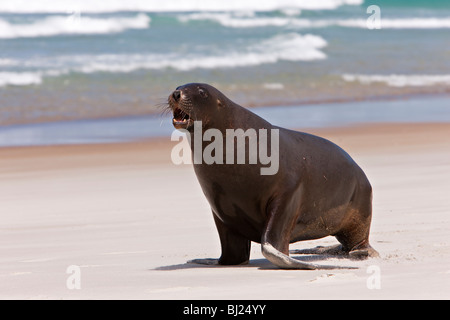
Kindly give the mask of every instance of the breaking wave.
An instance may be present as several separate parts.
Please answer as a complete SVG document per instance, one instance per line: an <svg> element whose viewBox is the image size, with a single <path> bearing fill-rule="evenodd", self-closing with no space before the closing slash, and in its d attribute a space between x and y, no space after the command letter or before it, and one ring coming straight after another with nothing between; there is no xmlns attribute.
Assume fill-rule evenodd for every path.
<svg viewBox="0 0 450 320"><path fill-rule="evenodd" d="M38 72L0 72L0 87L9 85L16 86L22 86L36 84L40 84L42 81L42 74Z"/></svg>
<svg viewBox="0 0 450 320"><path fill-rule="evenodd" d="M9 85L17 85L38 84L42 81L42 77L63 75L71 72L86 73L104 72L119 73L127 73L142 69L151 69L158 70L170 68L182 71L186 71L194 69L231 68L251 66L278 62L283 60L288 61L307 61L325 59L327 55L319 49L326 47L327 43L323 38L312 34L300 35L294 32L273 37L247 47L235 52L229 52L223 55L183 55L175 53L161 54L116 54L61 56L57 57L35 59L22 64L38 72L8 72L0 73L0 86ZM7 65L16 66L21 64L19 60L5 59L0 61Z"/></svg>
<svg viewBox="0 0 450 320"><path fill-rule="evenodd" d="M319 19L315 20L295 17L294 16L266 17L257 16L254 12L244 13L229 13L231 12L215 13L201 12L197 13L186 14L178 17L178 20L185 23L190 21L201 20L207 20L216 22L225 27L234 28L276 27L309 28L323 28L336 26L340 27L355 28L359 28L368 29L367 19ZM380 19L381 29L441 29L450 28L450 17L446 18L414 18Z"/></svg>
<svg viewBox="0 0 450 320"><path fill-rule="evenodd" d="M344 5L359 5L363 4L364 0L281 0L250 0L246 1L236 0L227 0L229 1L217 0L200 1L192 0L173 0L169 1L149 0L117 0L103 1L81 0L38 1L37 1L16 0L12 1L4 1L0 2L0 12L17 13L66 13L71 11L75 11L85 13L105 13L131 11L134 12L164 12L207 11L240 11L244 10L261 11L270 11L291 8L310 10L332 10Z"/></svg>
<svg viewBox="0 0 450 320"><path fill-rule="evenodd" d="M342 77L345 81L350 82L354 82L356 81L368 85L374 83L383 83L389 86L393 87L422 86L445 85L450 85L450 75L400 75L396 74L388 75L368 75L348 74L344 74Z"/></svg>
<svg viewBox="0 0 450 320"><path fill-rule="evenodd" d="M172 53L166 54L107 55L81 57L84 64L76 69L76 71L87 73L96 72L131 72L140 69L162 69L171 68L184 71L200 68L230 68L250 66L271 63L275 63L281 60L294 61L308 61L327 58L326 56L320 49L325 47L327 43L324 39L318 36L308 34L304 35L300 35L295 33L290 33L273 37L256 44L249 46L241 51L229 52L224 55L181 55Z"/></svg>
<svg viewBox="0 0 450 320"><path fill-rule="evenodd" d="M18 24L12 23L0 18L0 38L7 39L27 37L42 37L63 35L72 34L105 34L122 32L128 29L144 29L149 27L150 23L150 18L145 14L141 13L133 17L111 17L107 18L79 17L75 15L63 16L51 16L26 24Z"/></svg>

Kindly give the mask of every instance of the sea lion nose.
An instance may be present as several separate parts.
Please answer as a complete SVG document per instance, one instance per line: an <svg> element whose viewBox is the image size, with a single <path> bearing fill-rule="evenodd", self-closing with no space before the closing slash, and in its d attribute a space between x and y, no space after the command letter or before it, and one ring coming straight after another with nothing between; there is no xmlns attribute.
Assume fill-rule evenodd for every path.
<svg viewBox="0 0 450 320"><path fill-rule="evenodd" d="M181 91L177 90L175 90L172 94L173 99L176 101L178 101L180 99L181 95Z"/></svg>

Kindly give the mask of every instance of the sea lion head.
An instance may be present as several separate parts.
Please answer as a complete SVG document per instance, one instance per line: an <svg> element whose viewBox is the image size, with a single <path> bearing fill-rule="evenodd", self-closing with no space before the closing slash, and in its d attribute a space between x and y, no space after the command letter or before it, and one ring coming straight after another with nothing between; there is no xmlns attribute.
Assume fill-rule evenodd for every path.
<svg viewBox="0 0 450 320"><path fill-rule="evenodd" d="M193 130L194 121L201 121L205 124L209 122L215 117L217 116L217 112L224 106L223 101L227 98L216 89L208 84L196 83L189 83L176 88L168 98L168 103L173 115L172 124L177 129L185 129L189 131Z"/></svg>

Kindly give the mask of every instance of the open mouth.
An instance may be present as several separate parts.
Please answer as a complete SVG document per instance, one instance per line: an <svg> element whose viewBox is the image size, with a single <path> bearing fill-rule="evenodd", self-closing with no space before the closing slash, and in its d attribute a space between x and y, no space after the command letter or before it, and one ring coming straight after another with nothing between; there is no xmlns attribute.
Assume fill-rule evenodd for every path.
<svg viewBox="0 0 450 320"><path fill-rule="evenodd" d="M177 127L186 127L190 119L189 114L188 114L178 107L176 107L173 111L173 117L172 121L174 126Z"/></svg>

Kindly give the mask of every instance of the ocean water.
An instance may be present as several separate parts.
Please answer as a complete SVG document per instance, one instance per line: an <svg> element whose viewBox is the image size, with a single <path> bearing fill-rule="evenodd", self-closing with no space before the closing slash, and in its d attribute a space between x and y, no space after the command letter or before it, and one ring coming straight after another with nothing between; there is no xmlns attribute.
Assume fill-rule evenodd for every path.
<svg viewBox="0 0 450 320"><path fill-rule="evenodd" d="M313 128L318 128L377 123L425 123L450 122L450 116L449 99L445 97L423 97L409 100L375 101L358 101L343 103L330 103L296 106L254 107L252 111L264 118L269 120L274 125L297 130L307 131ZM172 128L170 115L140 115L126 117L78 120L12 125L0 127L0 147L24 146L111 143L143 140L151 138L168 138L182 134Z"/></svg>
<svg viewBox="0 0 450 320"><path fill-rule="evenodd" d="M306 105L322 103L404 98L426 94L448 94L450 90L450 2L446 0L386 0L374 1L352 0L299 0L201 1L187 0L167 1L139 0L89 1L62 0L56 1L0 1L0 125L4 126L119 117L131 117L158 113L172 90L179 85L190 82L205 82L214 85L236 102L247 107ZM372 4L378 5L380 12L368 10ZM422 113L428 113L425 105Z"/></svg>

